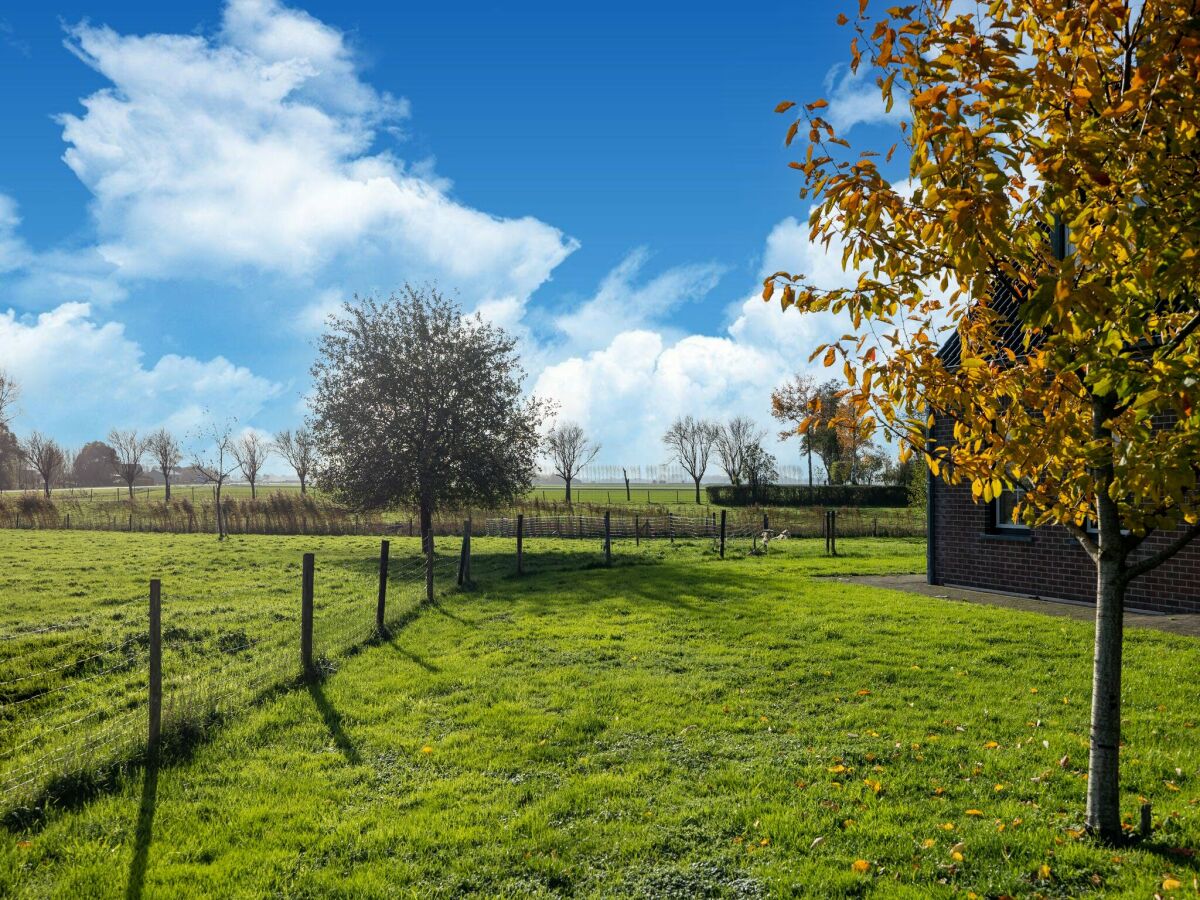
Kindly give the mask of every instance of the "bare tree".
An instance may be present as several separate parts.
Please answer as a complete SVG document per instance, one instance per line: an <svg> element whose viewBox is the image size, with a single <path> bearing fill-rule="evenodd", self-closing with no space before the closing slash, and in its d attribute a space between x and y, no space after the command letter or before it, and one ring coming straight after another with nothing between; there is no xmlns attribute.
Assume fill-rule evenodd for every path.
<svg viewBox="0 0 1200 900"><path fill-rule="evenodd" d="M4 370L0 369L0 425L7 426L10 421L12 413L11 409L19 395L19 386Z"/></svg>
<svg viewBox="0 0 1200 900"><path fill-rule="evenodd" d="M206 481L214 486L216 524L219 540L223 540L227 535L224 513L222 507L222 489L229 477L238 466L232 450L235 443L232 433L234 424L231 420L221 424L214 422L202 429L196 437L207 445L194 452L192 466Z"/></svg>
<svg viewBox="0 0 1200 900"><path fill-rule="evenodd" d="M295 471L299 479L302 495L306 494L306 488L308 477L315 467L317 456L315 437L312 431L306 427L295 430L282 430L275 435L274 449Z"/></svg>
<svg viewBox="0 0 1200 900"><path fill-rule="evenodd" d="M137 477L143 473L142 460L147 451L148 440L138 435L136 429L124 430L112 429L108 436L108 441L114 452L114 468L120 479L126 483L130 499L133 500L133 488Z"/></svg>
<svg viewBox="0 0 1200 900"><path fill-rule="evenodd" d="M248 430L241 438L233 443L231 447L231 452L240 470L251 486L252 499L256 499L256 484L264 464L270 453L272 447L271 443L252 430Z"/></svg>
<svg viewBox="0 0 1200 900"><path fill-rule="evenodd" d="M182 459L182 452L179 444L175 437L166 428L160 428L147 437L147 451L157 464L159 470L163 476L165 487L165 499L168 503L171 498L171 477Z"/></svg>
<svg viewBox="0 0 1200 900"><path fill-rule="evenodd" d="M50 498L53 485L62 479L66 465L66 455L60 445L54 440L34 431L20 445L22 454L27 462L37 471L43 482L44 497Z"/></svg>
<svg viewBox="0 0 1200 900"><path fill-rule="evenodd" d="M582 468L592 461L600 450L600 445L589 440L580 425L569 422L554 425L547 434L544 443L546 453L550 458L555 471L565 482L565 502L571 504L571 484Z"/></svg>
<svg viewBox="0 0 1200 900"><path fill-rule="evenodd" d="M765 431L758 429L752 420L744 416L735 416L726 424L719 427L714 443L723 468L732 485L741 485L745 467L746 455L750 447L760 442L765 435Z"/></svg>
<svg viewBox="0 0 1200 900"><path fill-rule="evenodd" d="M675 419L663 438L663 442L671 451L674 458L688 473L694 482L696 504L701 502L700 483L706 472L712 450L718 436L719 430L716 424L689 416Z"/></svg>

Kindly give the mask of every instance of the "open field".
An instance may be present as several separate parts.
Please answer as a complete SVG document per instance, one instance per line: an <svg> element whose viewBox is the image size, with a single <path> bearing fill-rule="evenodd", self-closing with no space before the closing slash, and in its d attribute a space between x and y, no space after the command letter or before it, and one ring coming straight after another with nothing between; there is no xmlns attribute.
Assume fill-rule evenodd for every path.
<svg viewBox="0 0 1200 900"><path fill-rule="evenodd" d="M320 683L286 686L227 716L200 741L150 772L135 767L89 801L11 830L0 845L0 894L20 896L451 896L853 896L876 890L887 896L1064 896L1175 896L1193 890L1200 833L1200 741L1196 740L1200 643L1144 630L1128 634L1123 807L1132 814L1141 795L1155 804L1155 839L1117 849L1098 846L1079 833L1084 792L1091 627L1071 621L866 588L823 575L921 570L924 548L917 540L844 541L841 558L825 559L817 541L776 544L769 556L717 559L703 542L622 549L612 570L601 569L588 542L532 542L529 577L511 577L511 540L479 539L473 566L477 586L402 617L390 639L341 656ZM376 541L364 538L235 537L221 548L208 536L0 532L0 633L48 622L109 620L119 636L136 627L146 577L164 577L164 625L187 612L191 629L279 628L291 635L300 552L317 552L318 595L368 609ZM171 590L192 598L175 610Z"/></svg>

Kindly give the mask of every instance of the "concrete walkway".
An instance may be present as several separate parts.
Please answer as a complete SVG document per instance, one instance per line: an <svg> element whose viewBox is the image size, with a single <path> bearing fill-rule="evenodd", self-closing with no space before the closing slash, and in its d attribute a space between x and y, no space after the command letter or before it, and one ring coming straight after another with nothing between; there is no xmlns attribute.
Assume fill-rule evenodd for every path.
<svg viewBox="0 0 1200 900"><path fill-rule="evenodd" d="M835 580L925 595L941 599L983 604L1071 618L1082 621L1094 622L1094 605L1060 600L1050 600L990 592L972 589L928 584L925 575L841 576ZM1124 624L1128 627L1144 627L1184 636L1200 637L1200 614L1161 614L1126 611Z"/></svg>

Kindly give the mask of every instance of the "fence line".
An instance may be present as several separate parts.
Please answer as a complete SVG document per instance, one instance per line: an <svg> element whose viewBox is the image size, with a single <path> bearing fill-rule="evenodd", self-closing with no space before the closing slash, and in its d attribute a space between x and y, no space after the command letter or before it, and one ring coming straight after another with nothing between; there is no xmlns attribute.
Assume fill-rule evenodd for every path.
<svg viewBox="0 0 1200 900"><path fill-rule="evenodd" d="M220 631L196 635L172 621L190 622L188 600L207 601L232 594L245 599L246 592L216 592L205 595L175 594L152 579L145 627L119 641L91 634L47 647L14 647L16 654L0 658L0 817L11 825L33 820L46 803L86 793L118 770L154 757L160 748L191 741L206 728L273 691L334 670L338 659L354 652L421 607L426 595L426 558L390 560L391 566L380 566L378 579L350 578L348 590L323 590L319 560L300 593L311 602L311 616L300 617L301 604ZM461 558L434 546L432 562L434 585L441 592L455 589ZM302 664L296 653L297 625L308 652ZM33 640L55 628L0 637ZM52 653L35 672L24 667L40 653Z"/></svg>

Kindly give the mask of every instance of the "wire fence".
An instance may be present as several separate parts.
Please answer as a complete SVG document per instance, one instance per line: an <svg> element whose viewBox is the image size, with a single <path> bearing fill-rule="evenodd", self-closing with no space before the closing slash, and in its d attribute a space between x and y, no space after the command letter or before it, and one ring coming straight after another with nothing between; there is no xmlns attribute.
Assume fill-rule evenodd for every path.
<svg viewBox="0 0 1200 900"><path fill-rule="evenodd" d="M461 556L435 544L431 560L421 553L388 558L384 541L385 564L374 578L358 567L318 569L316 584L337 583L334 590L315 588L309 561L299 593L274 590L179 593L151 582L148 616L144 598L130 598L120 606L138 610L144 626L114 635L111 620L78 620L0 635L0 819L11 826L31 823L50 805L66 805L90 795L125 768L146 761L150 752L177 750L193 742L209 728L271 692L335 670L339 661L407 618L429 598L427 579L431 577L435 595L456 589ZM220 627L197 626L218 609L224 611Z"/></svg>
<svg viewBox="0 0 1200 900"><path fill-rule="evenodd" d="M698 538L719 540L723 531L726 541L736 539L820 538L829 534L832 520L837 535L843 537L924 537L925 531L924 520L905 516L865 515L856 510L842 511L812 509L782 518L767 514L735 517L719 512L692 516L669 513L658 515L625 514L585 515L521 515L487 518L485 528L488 536L515 538L520 526L523 538L595 539L608 535L613 539L652 540Z"/></svg>
<svg viewBox="0 0 1200 900"><path fill-rule="evenodd" d="M106 616L45 624L0 635L0 820L12 826L35 822L48 805L76 802L106 785L123 770L151 758L149 754L187 747L218 723L274 691L335 671L341 660L408 619L426 602L471 581L471 522L461 522L461 542L429 539L430 554L408 541L397 556L390 556L390 540L381 541L379 561L359 559L318 569L313 554L305 554L299 573L289 568L286 582L259 581L238 590L185 593L155 579L144 596L105 605ZM727 512L697 515L579 515L495 517L485 519L484 535L494 538L478 561L485 579L526 573L526 541L534 541L535 569L581 569L638 559L637 546L654 557L653 543L702 542L723 559L731 544L750 554L766 553L770 544L791 538L825 538L825 553L837 555L837 538L897 536L853 516L848 523L830 509L818 521L729 516Z"/></svg>

